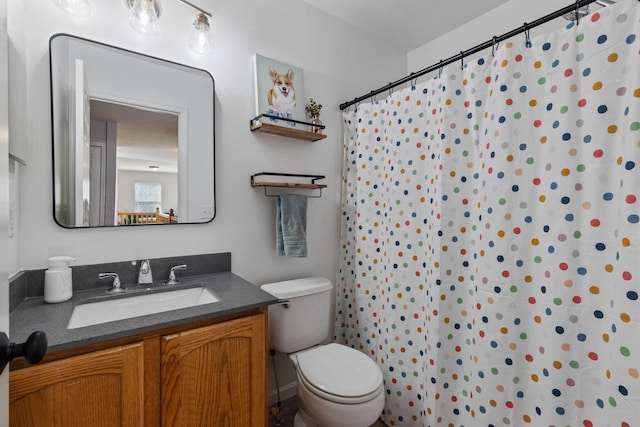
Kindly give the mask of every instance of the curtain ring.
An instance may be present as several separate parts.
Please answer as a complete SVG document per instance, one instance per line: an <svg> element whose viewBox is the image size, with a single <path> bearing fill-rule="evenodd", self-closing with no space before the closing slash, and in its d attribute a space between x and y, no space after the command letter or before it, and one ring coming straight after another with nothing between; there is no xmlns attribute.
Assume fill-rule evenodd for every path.
<svg viewBox="0 0 640 427"><path fill-rule="evenodd" d="M438 76L440 79L442 74L442 70L443 66L442 65L443 61L441 58L440 63L438 70Z"/></svg>
<svg viewBox="0 0 640 427"><path fill-rule="evenodd" d="M580 10L580 0L576 0L575 9L576 22L576 26L580 25L579 24L580 18L579 8Z"/></svg>
<svg viewBox="0 0 640 427"><path fill-rule="evenodd" d="M461 70L465 69L464 68L464 58L463 51L460 51Z"/></svg>
<svg viewBox="0 0 640 427"><path fill-rule="evenodd" d="M529 28L527 28L528 25L525 21L524 24L525 42L525 46L529 49L532 45L530 38L530 32Z"/></svg>
<svg viewBox="0 0 640 427"><path fill-rule="evenodd" d="M410 85L410 88L413 89L417 83L417 77L411 77L415 74L416 74L415 72L411 72L409 75L410 79L409 81Z"/></svg>
<svg viewBox="0 0 640 427"><path fill-rule="evenodd" d="M492 57L495 57L495 52L499 44L497 41L497 37L495 36L493 36L492 41Z"/></svg>

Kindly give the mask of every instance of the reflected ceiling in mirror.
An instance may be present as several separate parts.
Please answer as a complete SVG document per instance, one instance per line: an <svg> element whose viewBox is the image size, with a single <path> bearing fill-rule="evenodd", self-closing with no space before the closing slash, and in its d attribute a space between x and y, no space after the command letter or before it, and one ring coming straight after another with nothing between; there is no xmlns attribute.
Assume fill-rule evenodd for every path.
<svg viewBox="0 0 640 427"><path fill-rule="evenodd" d="M117 123L116 150L117 170L130 170L142 172L148 172L153 165L158 166L157 172L178 174L178 114L164 111L154 111L133 106L101 101L92 99L90 103L90 117L92 121L110 122Z"/></svg>
<svg viewBox="0 0 640 427"><path fill-rule="evenodd" d="M55 35L50 39L51 82L53 137L54 220L60 225L67 228L195 223L211 222L215 214L214 149L214 82L210 74L201 70L68 35Z"/></svg>

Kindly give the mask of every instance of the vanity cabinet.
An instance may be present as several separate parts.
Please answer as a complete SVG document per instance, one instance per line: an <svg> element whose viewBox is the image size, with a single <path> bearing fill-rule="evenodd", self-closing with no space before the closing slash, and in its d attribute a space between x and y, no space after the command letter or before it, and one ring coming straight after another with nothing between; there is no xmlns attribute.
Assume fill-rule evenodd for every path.
<svg viewBox="0 0 640 427"><path fill-rule="evenodd" d="M10 423L11 427L30 426L64 427L73 426L93 427L134 426L224 426L228 427L267 426L267 312L265 307L238 315L230 315L221 320L213 319L138 335L99 345L97 351L95 343L89 350L75 349L72 356L54 359L35 366L19 365L10 372Z"/></svg>
<svg viewBox="0 0 640 427"><path fill-rule="evenodd" d="M264 373L266 361L265 340L265 317L253 316L163 337L161 341L161 363L162 427L194 426L236 426L241 427L262 425L267 405Z"/></svg>
<svg viewBox="0 0 640 427"><path fill-rule="evenodd" d="M10 426L40 426L57 427L80 426L142 426L144 421L143 402L144 396L143 343L135 343L55 361L11 372L10 377Z"/></svg>

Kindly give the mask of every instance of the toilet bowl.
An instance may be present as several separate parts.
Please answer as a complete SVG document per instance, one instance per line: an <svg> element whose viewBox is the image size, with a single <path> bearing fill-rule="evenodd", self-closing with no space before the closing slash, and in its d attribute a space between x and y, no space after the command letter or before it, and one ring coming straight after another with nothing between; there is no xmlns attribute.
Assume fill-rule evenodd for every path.
<svg viewBox="0 0 640 427"><path fill-rule="evenodd" d="M294 427L320 426L335 427L368 427L377 420L383 409L385 401L382 374L376 363L363 353L343 345L333 343L288 355L296 367L297 383L297 391L301 406L311 419L305 419L303 413Z"/></svg>
<svg viewBox="0 0 640 427"><path fill-rule="evenodd" d="M297 391L301 409L294 421L294 427L368 427L376 421L382 412L385 400L382 372L379 367L368 355L350 347L336 343L322 344L330 336L331 292L333 287L330 281L319 276L261 285L261 289L278 298L280 303L269 307L269 341L272 349L288 354L296 369Z"/></svg>

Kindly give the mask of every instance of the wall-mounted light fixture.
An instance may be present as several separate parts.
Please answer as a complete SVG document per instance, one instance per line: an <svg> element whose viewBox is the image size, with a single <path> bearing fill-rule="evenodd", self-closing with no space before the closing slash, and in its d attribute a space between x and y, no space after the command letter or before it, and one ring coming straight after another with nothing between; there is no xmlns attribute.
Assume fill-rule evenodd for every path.
<svg viewBox="0 0 640 427"><path fill-rule="evenodd" d="M162 12L162 6L160 0L124 0L131 13L129 20L131 27L138 32L144 34L156 34L159 30L158 22ZM212 37L210 29L209 19L213 14L201 8L186 0L177 0L197 10L198 12L193 23L193 27L188 43L191 50L199 54L208 54L212 49ZM53 0L53 2L68 13L75 16L85 16L89 15L91 8L88 0Z"/></svg>
<svg viewBox="0 0 640 427"><path fill-rule="evenodd" d="M132 27L137 31L144 34L155 34L158 30L158 19L160 18L162 11L160 0L125 0L128 6L131 10L130 23ZM194 53L205 54L211 52L212 39L208 17L212 17L212 14L188 1L184 0L177 0L199 11L193 23L193 29L189 41L189 46Z"/></svg>
<svg viewBox="0 0 640 427"><path fill-rule="evenodd" d="M158 20L162 12L161 4L160 1L150 0L125 0L131 12L129 22L131 27L136 31L143 34L154 34L159 31Z"/></svg>
<svg viewBox="0 0 640 427"><path fill-rule="evenodd" d="M212 48L212 40L209 23L206 12L199 12L193 24L193 29L189 41L189 45L192 51L201 54L206 54L210 52Z"/></svg>
<svg viewBox="0 0 640 427"><path fill-rule="evenodd" d="M131 10L130 25L137 31L144 34L155 34L158 30L158 20L162 12L160 0L125 0ZM193 29L189 41L189 46L194 53L205 54L211 52L212 39L208 17L213 16L209 12L185 0L177 0L197 10L198 13L193 24Z"/></svg>

